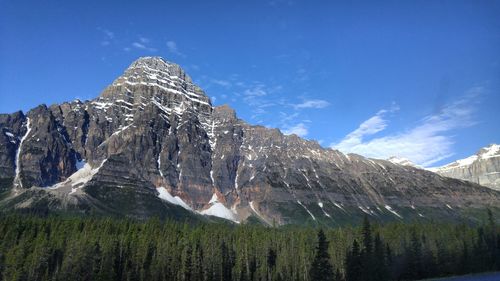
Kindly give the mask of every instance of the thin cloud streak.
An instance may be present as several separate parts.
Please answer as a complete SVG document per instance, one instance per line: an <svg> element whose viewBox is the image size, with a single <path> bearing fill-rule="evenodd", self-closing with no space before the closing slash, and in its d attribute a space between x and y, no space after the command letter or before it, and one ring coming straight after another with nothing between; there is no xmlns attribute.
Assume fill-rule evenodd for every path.
<svg viewBox="0 0 500 281"><path fill-rule="evenodd" d="M185 57L185 55L181 52L179 50L176 42L174 41L167 41L166 44L168 51L173 54L181 57Z"/></svg>
<svg viewBox="0 0 500 281"><path fill-rule="evenodd" d="M297 104L291 105L296 109L303 109L310 108L319 109L324 108L329 106L330 104L328 101L316 99L311 99L313 100L305 100L304 102Z"/></svg>
<svg viewBox="0 0 500 281"><path fill-rule="evenodd" d="M303 123L299 123L294 126L288 128L282 131L285 135L289 135L294 134L300 137L304 137L307 136L308 132L308 130L307 126Z"/></svg>
<svg viewBox="0 0 500 281"><path fill-rule="evenodd" d="M114 32L110 31L110 30L99 27L96 29L98 30L103 33L103 34L105 38L100 42L101 46L108 46L110 45L112 41L114 41L115 36Z"/></svg>
<svg viewBox="0 0 500 281"><path fill-rule="evenodd" d="M439 112L425 117L414 127L406 131L385 136L377 137L367 140L367 138L383 131L387 128L389 122L387 118L387 114L394 111L388 110L382 110L378 112L373 116L362 123L357 129L350 133L339 142L330 144L332 148L337 149L345 153L356 153L368 157L375 158L386 159L392 156L404 157L409 159L415 163L426 167L441 160L448 158L454 154L453 147L454 142L453 137L450 133L454 130L471 126L476 123L472 120L472 115L475 109L478 97L483 90L480 86L471 89L463 96L454 101L443 106Z"/></svg>
<svg viewBox="0 0 500 281"><path fill-rule="evenodd" d="M141 42L133 42L132 45L135 48L150 51L155 52L158 50L155 48L153 48L146 45L149 41L148 39L144 38L140 38L139 41Z"/></svg>

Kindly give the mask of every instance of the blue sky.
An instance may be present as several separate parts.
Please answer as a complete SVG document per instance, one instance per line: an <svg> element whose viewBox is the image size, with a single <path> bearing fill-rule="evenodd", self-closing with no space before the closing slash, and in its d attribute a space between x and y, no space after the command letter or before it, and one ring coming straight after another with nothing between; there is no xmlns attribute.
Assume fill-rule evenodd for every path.
<svg viewBox="0 0 500 281"><path fill-rule="evenodd" d="M25 111L41 103L51 104L70 100L94 98L136 58L148 55L161 56L182 66L212 99L215 105L228 104L235 108L239 116L250 123L279 128L288 133L296 133L306 138L318 140L323 146L380 158L396 155L426 166L440 165L476 152L480 147L500 141L500 1L465 1L203 1L0 1L0 112Z"/></svg>

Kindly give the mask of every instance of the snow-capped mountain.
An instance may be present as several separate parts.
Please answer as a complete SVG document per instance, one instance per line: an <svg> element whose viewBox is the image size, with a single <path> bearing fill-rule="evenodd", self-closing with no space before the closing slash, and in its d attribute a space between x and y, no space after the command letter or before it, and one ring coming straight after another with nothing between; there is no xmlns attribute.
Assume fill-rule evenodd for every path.
<svg viewBox="0 0 500 281"><path fill-rule="evenodd" d="M481 185L489 187L493 189L500 190L500 145L496 144L492 144L479 150L476 154L466 158L455 161L441 167L430 168L429 170L444 176L465 180L477 183Z"/></svg>
<svg viewBox="0 0 500 281"><path fill-rule="evenodd" d="M26 113L0 114L0 208L56 210L112 214L144 218L154 216L179 218L189 216L198 218L207 215L242 222L252 217L266 224L313 223L339 224L358 220L366 214L384 220L396 220L460 218L460 210L500 205L500 193L476 184L439 176L431 172L382 160L370 159L354 154L346 155L336 150L323 148L317 142L305 140L295 135L284 135L279 130L251 125L238 118L229 106L212 106L209 98L178 65L156 57L145 57L137 60L95 99L87 101L74 101L48 107L42 104Z"/></svg>
<svg viewBox="0 0 500 281"><path fill-rule="evenodd" d="M417 165L410 160L406 158L402 157L391 156L386 160L389 161L392 163L404 166L417 167L419 166Z"/></svg>

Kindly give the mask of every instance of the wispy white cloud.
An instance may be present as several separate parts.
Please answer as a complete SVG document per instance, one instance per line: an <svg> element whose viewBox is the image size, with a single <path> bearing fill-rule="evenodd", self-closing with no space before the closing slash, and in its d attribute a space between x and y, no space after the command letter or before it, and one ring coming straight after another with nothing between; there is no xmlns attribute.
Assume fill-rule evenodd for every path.
<svg viewBox="0 0 500 281"><path fill-rule="evenodd" d="M103 32L109 39L113 39L115 35L114 32L111 31L106 29L100 28L98 29Z"/></svg>
<svg viewBox="0 0 500 281"><path fill-rule="evenodd" d="M231 82L226 80L213 79L210 81L214 84L221 86L225 88L227 88L231 87L232 83Z"/></svg>
<svg viewBox="0 0 500 281"><path fill-rule="evenodd" d="M327 107L331 104L327 101L318 99L309 99L311 100L306 100L301 103L296 104L292 105L295 109L299 109L312 108L318 109Z"/></svg>
<svg viewBox="0 0 500 281"><path fill-rule="evenodd" d="M256 97L262 97L267 95L268 94L266 90L264 89L264 85L260 84L258 84L253 87L245 90L244 93L245 99L250 99Z"/></svg>
<svg viewBox="0 0 500 281"><path fill-rule="evenodd" d="M185 57L185 55L181 52L180 51L178 47L176 42L169 40L171 41L167 41L166 44L168 51L173 54L176 55L183 57Z"/></svg>
<svg viewBox="0 0 500 281"><path fill-rule="evenodd" d="M283 130L283 133L287 135L295 134L298 136L303 137L307 136L308 132L308 130L307 126L303 123L299 123L295 125L287 128Z"/></svg>
<svg viewBox="0 0 500 281"><path fill-rule="evenodd" d="M110 31L110 30L99 27L96 29L98 30L102 33L104 38L103 39L100 43L102 46L106 46L110 45L113 40L114 40L115 36L114 32Z"/></svg>
<svg viewBox="0 0 500 281"><path fill-rule="evenodd" d="M148 44L150 41L148 38L140 37L138 41L132 42L131 46L137 49L145 50L153 52L156 52L157 50L158 49L148 46Z"/></svg>
<svg viewBox="0 0 500 281"><path fill-rule="evenodd" d="M147 48L144 44L137 42L133 42L132 45L133 47L141 49L147 49Z"/></svg>
<svg viewBox="0 0 500 281"><path fill-rule="evenodd" d="M124 51L128 52L134 49L141 50L143 50L151 52L156 52L157 50L157 48L150 46L150 44L151 40L145 37L138 37L138 39L130 44L130 45L123 48Z"/></svg>
<svg viewBox="0 0 500 281"><path fill-rule="evenodd" d="M444 105L437 113L429 115L419 121L417 125L406 131L368 139L370 137L385 130L389 123L387 119L388 113L395 111L394 107L388 110L381 110L373 116L365 121L355 130L350 133L339 142L331 144L332 148L338 149L345 153L356 153L368 157L385 159L391 156L396 156L408 158L415 163L423 166L427 166L449 157L454 154L453 149L454 142L453 137L450 133L454 130L470 126L474 124L472 116L479 96L483 90L480 86L471 89L464 95L454 101Z"/></svg>
<svg viewBox="0 0 500 281"><path fill-rule="evenodd" d="M261 83L255 83L254 85L247 88L240 94L236 94L242 96L243 100L246 104L252 108L252 114L251 118L255 120L263 115L268 114L268 108L278 105L272 95L274 93L280 91L281 87L279 86L273 87L269 87Z"/></svg>

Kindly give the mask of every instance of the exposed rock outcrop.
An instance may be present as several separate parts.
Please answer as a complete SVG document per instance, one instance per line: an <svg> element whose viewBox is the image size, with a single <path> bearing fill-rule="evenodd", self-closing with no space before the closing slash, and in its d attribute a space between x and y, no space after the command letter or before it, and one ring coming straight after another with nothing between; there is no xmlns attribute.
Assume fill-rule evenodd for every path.
<svg viewBox="0 0 500 281"><path fill-rule="evenodd" d="M70 209L146 217L172 211L173 205L178 209L184 207L191 213L209 214L241 222L252 216L268 224L316 222L335 224L356 220L366 214L382 219L459 218L462 209L500 205L500 193L475 184L443 177L431 172L352 154L346 155L338 151L321 147L318 143L302 139L295 135L284 135L279 130L250 125L238 118L229 106L213 107L204 93L179 66L156 57L146 57L137 60L96 99L83 102L78 100L48 107L40 106L24 114L20 112L0 115L0 176L3 188L11 190L0 206L11 208L23 208L43 204L58 210Z"/></svg>
<svg viewBox="0 0 500 281"><path fill-rule="evenodd" d="M441 167L433 168L428 169L444 176L470 181L500 191L500 145L496 144L492 144L481 149L474 155L451 163Z"/></svg>

